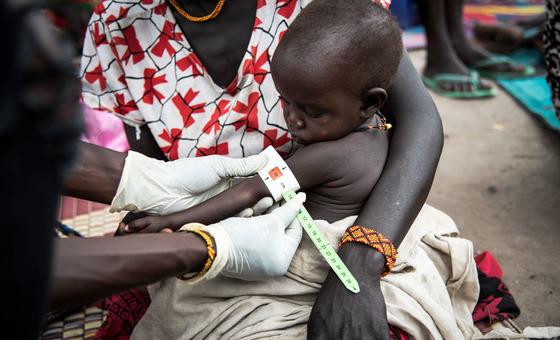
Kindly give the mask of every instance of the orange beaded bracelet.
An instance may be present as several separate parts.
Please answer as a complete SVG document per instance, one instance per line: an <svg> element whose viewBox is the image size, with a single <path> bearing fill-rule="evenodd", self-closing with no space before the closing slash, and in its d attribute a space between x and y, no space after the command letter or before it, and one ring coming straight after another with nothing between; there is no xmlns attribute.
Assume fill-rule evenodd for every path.
<svg viewBox="0 0 560 340"><path fill-rule="evenodd" d="M378 232L374 229L360 226L351 226L346 231L339 243L339 248L345 244L351 242L361 243L374 248L385 257L385 269L381 275L381 276L385 276L389 274L396 263L397 255L397 251L391 241L382 234Z"/></svg>

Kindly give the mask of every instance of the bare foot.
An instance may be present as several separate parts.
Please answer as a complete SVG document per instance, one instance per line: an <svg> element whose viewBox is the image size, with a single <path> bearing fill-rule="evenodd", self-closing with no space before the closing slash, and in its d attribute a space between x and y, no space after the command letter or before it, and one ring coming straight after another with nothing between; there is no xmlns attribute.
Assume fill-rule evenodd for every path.
<svg viewBox="0 0 560 340"><path fill-rule="evenodd" d="M472 43L468 42L454 45L458 56L467 66L471 66L477 63L488 59L495 55L489 52L483 48ZM505 60L504 61L484 66L484 71L490 72L511 73L520 73L526 71L526 66Z"/></svg>

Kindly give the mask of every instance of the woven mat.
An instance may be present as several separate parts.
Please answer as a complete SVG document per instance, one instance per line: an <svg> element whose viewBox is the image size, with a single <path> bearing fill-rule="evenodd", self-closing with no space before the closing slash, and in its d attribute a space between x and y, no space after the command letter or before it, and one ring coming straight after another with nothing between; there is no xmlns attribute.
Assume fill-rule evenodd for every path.
<svg viewBox="0 0 560 340"><path fill-rule="evenodd" d="M52 322L44 327L41 339L46 340L56 340L63 339L68 340L89 339L93 339L95 334L102 324L106 316L106 312L94 306L81 308L60 320Z"/></svg>
<svg viewBox="0 0 560 340"><path fill-rule="evenodd" d="M102 324L106 316L106 312L94 306L85 306L65 313L58 319L47 324L44 328L40 339L47 340L65 340L92 339ZM79 209L73 209L74 213L60 212L65 218L61 222L71 227L83 235L87 237L103 236L114 232L119 221L124 217L125 213L120 213L112 214L108 212L109 208L104 208L91 202L85 205L90 212L88 213L78 213L83 211L83 202L79 202ZM74 203L74 208L78 206L78 201ZM60 210L65 210L64 207Z"/></svg>
<svg viewBox="0 0 560 340"><path fill-rule="evenodd" d="M113 214L109 213L109 208L103 208L103 209L83 214L79 214L75 216L64 219L61 222L79 232L86 237L90 237L101 236L114 233L120 220L127 214L125 213L117 213Z"/></svg>

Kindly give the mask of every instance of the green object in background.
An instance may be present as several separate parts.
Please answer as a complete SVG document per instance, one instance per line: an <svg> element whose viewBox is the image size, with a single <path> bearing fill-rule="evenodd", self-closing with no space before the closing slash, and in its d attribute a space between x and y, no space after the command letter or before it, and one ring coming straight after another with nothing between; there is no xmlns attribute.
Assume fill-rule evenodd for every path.
<svg viewBox="0 0 560 340"><path fill-rule="evenodd" d="M347 289L348 289L354 293L358 293L360 291L358 283L349 270L340 258L337 253L327 240L325 236L317 227L312 218L303 206L297 216L297 218L316 247L339 278ZM288 201L294 198L296 194L292 189L282 194L283 198Z"/></svg>
<svg viewBox="0 0 560 340"><path fill-rule="evenodd" d="M479 72L479 74L483 77L497 80L507 78L507 79L527 77L535 74L535 68L531 66L526 63L519 63L515 60L507 56L499 55L492 55L492 56L469 65L470 68ZM505 72L489 71L488 69L498 65L504 65L502 64L518 65L522 65L525 67L523 71L519 72Z"/></svg>
<svg viewBox="0 0 560 340"><path fill-rule="evenodd" d="M556 115L555 109L552 100L552 96L550 88L546 80L545 75L521 79L502 79L498 80L498 84L507 92L530 112L543 120L545 124L554 130L560 133L560 121Z"/></svg>
<svg viewBox="0 0 560 340"><path fill-rule="evenodd" d="M456 99L471 99L491 97L495 96L497 93L494 88L486 89L480 89L480 77L476 71L471 71L469 75L448 74L448 73L439 74L432 77L422 76L422 80L426 87L441 95ZM470 83L472 86L472 90L461 91L459 90L447 90L442 87L442 83Z"/></svg>

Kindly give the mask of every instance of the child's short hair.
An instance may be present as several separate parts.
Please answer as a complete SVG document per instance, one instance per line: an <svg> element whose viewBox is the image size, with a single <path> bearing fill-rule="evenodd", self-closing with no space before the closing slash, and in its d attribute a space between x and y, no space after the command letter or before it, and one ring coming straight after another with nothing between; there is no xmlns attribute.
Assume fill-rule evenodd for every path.
<svg viewBox="0 0 560 340"><path fill-rule="evenodd" d="M388 88L396 72L402 56L403 50L400 27L389 11L369 0L313 0L301 13L290 26L285 35L281 45L284 52L299 63L309 64L315 67L322 67L321 63L325 62L329 63L329 56L336 59L330 59L330 67L334 66L343 74L348 85L358 86L360 91L375 87Z"/></svg>

